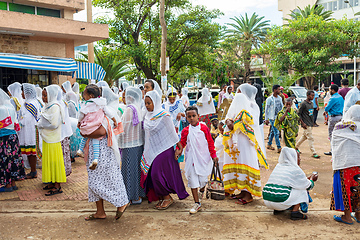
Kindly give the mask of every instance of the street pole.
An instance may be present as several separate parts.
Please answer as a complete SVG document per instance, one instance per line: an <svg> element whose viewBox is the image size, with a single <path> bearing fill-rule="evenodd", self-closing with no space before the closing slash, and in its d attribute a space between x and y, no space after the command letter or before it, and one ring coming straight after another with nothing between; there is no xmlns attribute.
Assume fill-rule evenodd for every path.
<svg viewBox="0 0 360 240"><path fill-rule="evenodd" d="M167 86L166 66L166 54L167 34L167 28L165 20L165 15L164 17L165 11L165 0L160 0L160 10L159 15L160 23L162 30L161 49L161 69L160 67L161 73L161 83L164 94L165 93Z"/></svg>
<svg viewBox="0 0 360 240"><path fill-rule="evenodd" d="M94 47L93 42L89 43L88 44L88 62L90 63L94 63ZM87 17L87 22L92 22L92 0L86 0Z"/></svg>
<svg viewBox="0 0 360 240"><path fill-rule="evenodd" d="M354 86L358 85L356 83L356 56L354 56L354 72L353 76L354 82ZM352 5L351 4L348 0L345 0L344 2L349 4L352 10L354 17L355 19L355 12ZM356 44L356 42L353 43Z"/></svg>

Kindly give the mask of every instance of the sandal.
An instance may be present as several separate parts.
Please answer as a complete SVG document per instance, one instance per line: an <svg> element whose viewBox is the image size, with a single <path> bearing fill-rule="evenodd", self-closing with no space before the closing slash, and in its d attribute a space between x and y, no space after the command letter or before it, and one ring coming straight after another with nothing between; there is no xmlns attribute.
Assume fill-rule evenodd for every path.
<svg viewBox="0 0 360 240"><path fill-rule="evenodd" d="M341 216L334 215L333 217L335 221L347 224L349 225L353 225L353 222L349 223L350 222L344 222L346 221L342 220Z"/></svg>
<svg viewBox="0 0 360 240"><path fill-rule="evenodd" d="M357 223L360 223L360 220L357 219L355 215L355 212L353 212L352 211L351 216Z"/></svg>
<svg viewBox="0 0 360 240"><path fill-rule="evenodd" d="M237 204L244 205L248 204L254 201L253 200L253 199L249 201L243 200L245 199L240 198L240 200L239 198Z"/></svg>
<svg viewBox="0 0 360 240"><path fill-rule="evenodd" d="M164 200L159 200L159 201L154 207L154 209L158 209L161 205L163 201Z"/></svg>
<svg viewBox="0 0 360 240"><path fill-rule="evenodd" d="M37 171L33 172L31 172L25 175L27 176L24 178L29 179L37 178Z"/></svg>
<svg viewBox="0 0 360 240"><path fill-rule="evenodd" d="M303 214L298 211L294 212L291 212L291 220L306 220L308 217L304 214Z"/></svg>
<svg viewBox="0 0 360 240"><path fill-rule="evenodd" d="M56 187L55 190L51 190L47 192L49 193L45 193L45 196L51 196L62 193L64 192L61 190L61 186L60 188L57 189Z"/></svg>
<svg viewBox="0 0 360 240"><path fill-rule="evenodd" d="M87 218L86 216L84 220L86 221L99 220L103 220L107 218L96 218L95 215L96 214L93 214L89 215Z"/></svg>
<svg viewBox="0 0 360 240"><path fill-rule="evenodd" d="M311 157L318 159L320 158L320 156L316 154L315 154Z"/></svg>
<svg viewBox="0 0 360 240"><path fill-rule="evenodd" d="M165 210L169 208L174 202L174 201L171 197L168 199L164 199L161 204L157 209L158 210ZM170 202L167 206L163 207L163 203L166 202Z"/></svg>
<svg viewBox="0 0 360 240"><path fill-rule="evenodd" d="M275 150L275 148L270 145L269 144L266 148L270 150Z"/></svg>
<svg viewBox="0 0 360 240"><path fill-rule="evenodd" d="M121 217L124 213L130 204L131 203L128 203L122 212L117 210L116 214L115 219L116 220L120 219Z"/></svg>
<svg viewBox="0 0 360 240"><path fill-rule="evenodd" d="M46 186L42 189L45 190L50 190L55 188L55 186L51 184L50 184Z"/></svg>

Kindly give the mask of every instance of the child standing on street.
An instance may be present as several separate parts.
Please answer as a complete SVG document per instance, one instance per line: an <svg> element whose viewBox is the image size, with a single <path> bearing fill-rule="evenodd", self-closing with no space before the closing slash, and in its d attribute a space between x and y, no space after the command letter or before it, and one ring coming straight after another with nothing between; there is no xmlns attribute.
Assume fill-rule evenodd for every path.
<svg viewBox="0 0 360 240"><path fill-rule="evenodd" d="M181 154L184 147L187 145L185 152L185 175L188 181L188 186L191 188L193 197L195 202L194 206L190 210L190 214L195 214L201 209L201 205L200 201L202 198L208 178L211 172L212 166L211 158L218 165L218 159L210 132L207 126L203 123L199 122L199 117L198 110L195 106L191 106L186 109L186 117L190 125L183 129L180 142L175 152L175 156L176 160ZM198 187L200 190L198 193Z"/></svg>
<svg viewBox="0 0 360 240"><path fill-rule="evenodd" d="M314 146L314 139L312 135L312 129L314 124L313 113L314 109L313 106L313 102L312 102L315 96L314 91L310 90L307 93L307 99L301 103L301 105L298 111L298 114L300 118L302 129L303 127L303 134L299 140L296 144L295 149L298 150L298 149L302 143L306 140L308 140L310 149L312 153L312 157L316 158L320 158L320 157L316 152Z"/></svg>

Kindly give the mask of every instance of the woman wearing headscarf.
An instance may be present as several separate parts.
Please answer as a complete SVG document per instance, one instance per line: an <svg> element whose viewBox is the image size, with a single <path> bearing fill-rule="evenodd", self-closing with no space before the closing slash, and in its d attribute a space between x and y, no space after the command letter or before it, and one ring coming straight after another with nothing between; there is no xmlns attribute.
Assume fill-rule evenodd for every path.
<svg viewBox="0 0 360 240"><path fill-rule="evenodd" d="M198 99L197 103L198 111L200 116L199 120L205 123L210 130L211 128L211 124L210 117L214 115L216 112L216 111L213 100L208 88L203 88L202 91L202 96Z"/></svg>
<svg viewBox="0 0 360 240"><path fill-rule="evenodd" d="M39 103L41 107L42 109L44 105L44 102L42 100L42 91L43 91L41 87L36 87L36 96L37 100Z"/></svg>
<svg viewBox="0 0 360 240"><path fill-rule="evenodd" d="M168 89L167 94L167 100L162 106L170 115L172 119L176 132L181 132L182 129L180 127L180 121L182 117L185 117L185 110L184 106L182 102L177 95L176 89L172 87Z"/></svg>
<svg viewBox="0 0 360 240"><path fill-rule="evenodd" d="M17 180L23 179L25 176L24 164L21 155L18 136L16 132L20 128L17 121L16 113L14 107L10 103L10 99L8 95L0 88L0 185L4 185L4 187L0 188L0 192L11 192L18 189L15 182Z"/></svg>
<svg viewBox="0 0 360 240"><path fill-rule="evenodd" d="M185 108L185 109L190 106L190 101L188 95L188 88L182 88L182 95L181 100Z"/></svg>
<svg viewBox="0 0 360 240"><path fill-rule="evenodd" d="M312 174L308 179L303 171L299 166L300 162L299 154L292 148L284 147L281 152L279 158L278 163L271 174L266 185L263 187L263 197L265 205L269 208L274 210L274 214L278 214L280 211L284 211L291 208L291 219L296 220L307 219L307 215L302 214L307 212L309 202L312 201L308 193L314 186L314 183L317 179L317 175Z"/></svg>
<svg viewBox="0 0 360 240"><path fill-rule="evenodd" d="M77 98L78 101L82 100L81 99L79 87L79 83L75 82L72 87L73 92L76 94Z"/></svg>
<svg viewBox="0 0 360 240"><path fill-rule="evenodd" d="M223 96L224 99L233 100L234 98L233 93L232 95L232 90L233 90L232 86L227 86L225 94Z"/></svg>
<svg viewBox="0 0 360 240"><path fill-rule="evenodd" d="M43 140L42 149L42 179L43 183L52 183L43 188L45 190L50 190L44 195L49 196L62 193L60 184L66 182L66 177L63 154L61 146L61 141L62 129L64 125L63 123L65 116L63 107L58 103L58 96L60 92L58 85L51 85L43 89L43 100L45 105L41 113L40 119L37 125L41 136Z"/></svg>
<svg viewBox="0 0 360 240"><path fill-rule="evenodd" d="M144 146L144 132L142 126L143 117L142 115L141 108L142 94L140 89L136 87L126 87L125 100L126 108L122 116L121 121L123 125L124 132L119 134L119 146L121 150L122 161L122 165L121 169L129 200L134 204L140 204L142 201L141 197L145 197L144 191L140 186L140 163Z"/></svg>
<svg viewBox="0 0 360 240"><path fill-rule="evenodd" d="M67 103L69 115L69 118L71 122L71 125L73 133L70 137L70 152L71 162L74 162L75 160L76 155L77 151L79 148L82 137L80 133L80 129L78 128L77 127L78 119L80 111L79 106L78 99L76 95L73 91L70 91L66 94L65 98L65 102Z"/></svg>
<svg viewBox="0 0 360 240"><path fill-rule="evenodd" d="M17 118L19 118L19 113L20 109L24 102L24 100L22 96L21 85L19 82L15 82L11 84L7 87L11 99L10 102L13 106L17 113Z"/></svg>
<svg viewBox="0 0 360 240"><path fill-rule="evenodd" d="M179 165L175 157L174 145L178 144L179 140L174 128L171 118L169 113L162 109L161 104L161 98L157 92L158 91L148 91L145 96L145 103L147 110L144 121L145 141L144 151L141 169L145 175L147 175L145 183L145 192L150 202L159 199L159 203L154 207L159 210L165 210L174 202L169 193L177 194L180 199L184 199L189 196L185 188L181 175Z"/></svg>
<svg viewBox="0 0 360 240"><path fill-rule="evenodd" d="M333 132L331 144L332 150L333 183L332 199L331 204L331 210L341 211L345 214L341 216L334 215L334 220L348 224L353 224L351 217L353 217L356 222L360 223L360 157L359 159L360 151L360 105L354 105L347 111L342 121L336 124Z"/></svg>
<svg viewBox="0 0 360 240"><path fill-rule="evenodd" d="M32 171L25 176L29 179L37 178L37 173L36 169L37 157L41 158L41 152L39 142L39 136L37 130L35 126L39 120L41 107L36 97L36 90L34 84L24 83L22 87L23 91L22 93L24 97L25 101L21 108L19 112L19 121L21 129L18 133L22 155L25 155L28 159L31 170Z"/></svg>
<svg viewBox="0 0 360 240"><path fill-rule="evenodd" d="M120 119L123 113L123 111L122 109L118 109L120 108L119 104L119 100L118 95L115 94L111 89L106 87L102 87L102 97L106 99L106 103L110 110L111 109L115 114L114 115L117 122L120 122Z"/></svg>
<svg viewBox="0 0 360 240"><path fill-rule="evenodd" d="M255 96L257 92L256 88L248 84L242 84L241 93L236 94L227 114L225 121L227 126L224 132L223 142L225 152L229 155L225 155L224 160L223 172L225 191L232 195L235 190L241 191L240 195L232 196L240 201L238 203L243 205L253 201L252 195L261 197L261 187L259 163L268 168L265 158L264 151L264 141L261 135L258 122L259 118L259 109L255 101Z"/></svg>
<svg viewBox="0 0 360 240"><path fill-rule="evenodd" d="M117 95L119 95L119 88L114 86L113 88L112 86L112 91Z"/></svg>
<svg viewBox="0 0 360 240"><path fill-rule="evenodd" d="M58 86L57 85L58 91L57 96L57 100L58 104L62 107L64 117L63 120L63 124L61 128L61 144L63 152L63 158L65 166L66 176L70 175L72 171L71 165L70 148L70 136L72 136L73 132L72 126L71 125L72 121L69 116L69 106L63 97L63 90Z"/></svg>
<svg viewBox="0 0 360 240"><path fill-rule="evenodd" d="M99 87L108 87L109 89L109 86L107 82L105 81L100 81L95 84Z"/></svg>
<svg viewBox="0 0 360 240"><path fill-rule="evenodd" d="M159 85L155 80L151 79L147 79L144 84L144 86L145 94L150 91L152 91L154 90L158 93L161 98L162 94L162 91Z"/></svg>

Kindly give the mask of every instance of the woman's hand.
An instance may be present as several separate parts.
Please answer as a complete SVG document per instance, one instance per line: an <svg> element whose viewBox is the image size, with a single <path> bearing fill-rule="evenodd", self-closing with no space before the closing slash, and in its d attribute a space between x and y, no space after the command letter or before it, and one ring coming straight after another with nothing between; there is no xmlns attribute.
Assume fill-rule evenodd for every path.
<svg viewBox="0 0 360 240"><path fill-rule="evenodd" d="M180 149L176 149L175 152L175 159L178 160L178 159L181 155L181 150Z"/></svg>
<svg viewBox="0 0 360 240"><path fill-rule="evenodd" d="M182 113L178 113L176 117L176 120L179 121L181 119L182 115Z"/></svg>

